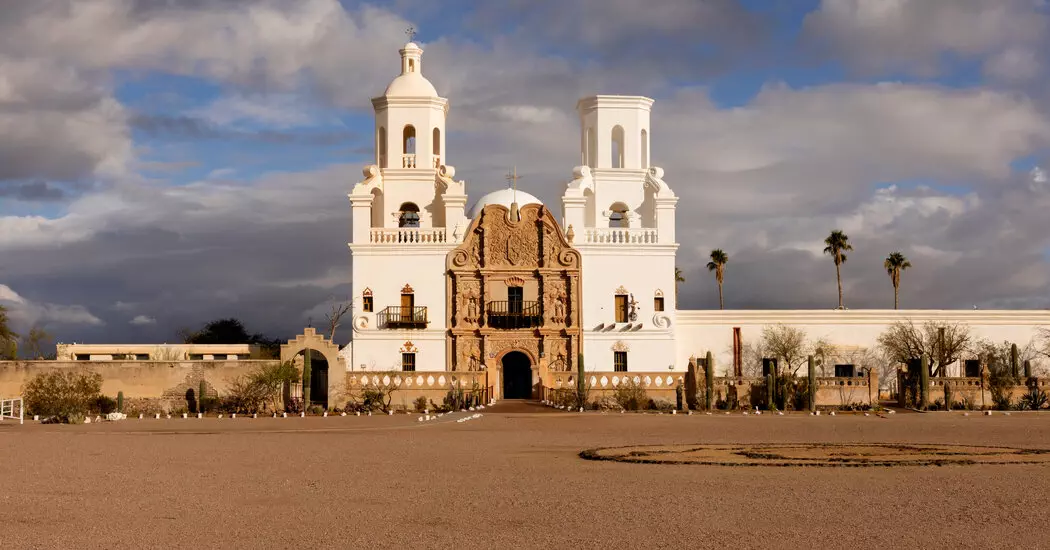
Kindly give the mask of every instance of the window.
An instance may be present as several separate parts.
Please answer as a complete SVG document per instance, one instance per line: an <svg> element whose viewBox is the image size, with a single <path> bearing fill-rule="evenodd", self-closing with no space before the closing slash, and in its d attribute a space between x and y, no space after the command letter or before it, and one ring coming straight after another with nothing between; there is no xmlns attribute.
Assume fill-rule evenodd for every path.
<svg viewBox="0 0 1050 550"><path fill-rule="evenodd" d="M627 351L614 351L614 372L627 372Z"/></svg>
<svg viewBox="0 0 1050 550"><path fill-rule="evenodd" d="M192 361L200 361L204 360L204 354L189 354L189 360Z"/></svg>
<svg viewBox="0 0 1050 550"><path fill-rule="evenodd" d="M373 312L374 305L373 304L373 296L363 296L363 312Z"/></svg>
<svg viewBox="0 0 1050 550"><path fill-rule="evenodd" d="M612 150L611 166L614 168L624 168L624 130L622 126L617 125L612 129L611 152Z"/></svg>
<svg viewBox="0 0 1050 550"><path fill-rule="evenodd" d="M979 360L965 360L964 365L964 371L965 377L976 378L981 376L981 366Z"/></svg>
<svg viewBox="0 0 1050 550"><path fill-rule="evenodd" d="M387 153L386 132L385 127L381 126L378 131L378 142L377 146L379 167L387 168L387 163L386 159Z"/></svg>
<svg viewBox="0 0 1050 550"><path fill-rule="evenodd" d="M508 313L519 315L523 313L523 287L519 286L508 287Z"/></svg>
<svg viewBox="0 0 1050 550"><path fill-rule="evenodd" d="M75 354L75 358L73 358L77 361L86 361L90 360L90 355L88 354Z"/></svg>
<svg viewBox="0 0 1050 550"><path fill-rule="evenodd" d="M413 155L416 153L415 148L416 134L414 126L410 125L405 125L403 132L403 153L407 155ZM414 166L405 166L404 167L410 168Z"/></svg>
<svg viewBox="0 0 1050 550"><path fill-rule="evenodd" d="M647 131L643 129L641 132L641 168L648 168L648 138Z"/></svg>
<svg viewBox="0 0 1050 550"><path fill-rule="evenodd" d="M654 311L659 312L664 311L664 297L654 297Z"/></svg>
<svg viewBox="0 0 1050 550"><path fill-rule="evenodd" d="M415 63L413 59L408 59L408 64L409 72L415 72Z"/></svg>
<svg viewBox="0 0 1050 550"><path fill-rule="evenodd" d="M432 146L434 156L441 154L441 143L440 141L441 137L441 133L440 129L435 127L433 130L432 137L433 144Z"/></svg>
<svg viewBox="0 0 1050 550"><path fill-rule="evenodd" d="M596 166L597 154L597 139L595 130L593 127L588 129L586 134L587 146L587 160L585 164L593 168Z"/></svg>
<svg viewBox="0 0 1050 550"><path fill-rule="evenodd" d="M399 210L401 213L399 219L399 227L418 228L420 224L419 210L418 206L410 202L402 204Z"/></svg>
<svg viewBox="0 0 1050 550"><path fill-rule="evenodd" d="M620 323L624 323L628 322L628 296L623 294L619 294L615 296L615 322Z"/></svg>
<svg viewBox="0 0 1050 550"><path fill-rule="evenodd" d="M135 360L143 361L147 361L150 360L149 354L135 354L134 356Z"/></svg>
<svg viewBox="0 0 1050 550"><path fill-rule="evenodd" d="M835 377L855 377L855 366L852 364L836 364L835 367Z"/></svg>
<svg viewBox="0 0 1050 550"><path fill-rule="evenodd" d="M416 353L402 353L402 370L407 372L411 372L416 370Z"/></svg>

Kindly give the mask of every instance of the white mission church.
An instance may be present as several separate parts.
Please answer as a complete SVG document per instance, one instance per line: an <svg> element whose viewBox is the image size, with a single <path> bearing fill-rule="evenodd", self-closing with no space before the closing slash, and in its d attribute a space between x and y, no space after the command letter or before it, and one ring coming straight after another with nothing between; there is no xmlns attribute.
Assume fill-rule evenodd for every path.
<svg viewBox="0 0 1050 550"><path fill-rule="evenodd" d="M574 371L581 353L587 372L684 372L690 357L713 352L719 373L739 371L741 341L758 338L764 325L786 324L802 328L810 336L852 349L874 346L877 335L896 320L961 322L992 342L1029 342L1038 326L1050 326L1050 313L1043 311L834 310L677 311L675 302L676 196L660 168L650 164L650 97L599 95L579 99L581 165L574 168L557 211L526 192L507 188L470 201L463 181L457 181L445 145L448 102L422 74L422 49L411 41L401 49L401 71L382 95L372 100L375 112L375 160L351 191L354 320L352 342L344 351L348 371L486 371L497 377L497 397L533 397L532 387L551 371Z"/></svg>

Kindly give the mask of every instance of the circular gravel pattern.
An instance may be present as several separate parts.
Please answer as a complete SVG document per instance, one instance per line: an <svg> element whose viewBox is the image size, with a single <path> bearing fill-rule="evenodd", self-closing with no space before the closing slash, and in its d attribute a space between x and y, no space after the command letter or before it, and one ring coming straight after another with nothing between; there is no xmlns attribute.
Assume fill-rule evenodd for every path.
<svg viewBox="0 0 1050 550"><path fill-rule="evenodd" d="M929 444L882 444L878 443L834 444L729 444L707 445L646 445L589 449L580 453L581 458L641 464L680 464L722 466L777 466L858 467L1026 464L1050 464L1050 450L967 445Z"/></svg>

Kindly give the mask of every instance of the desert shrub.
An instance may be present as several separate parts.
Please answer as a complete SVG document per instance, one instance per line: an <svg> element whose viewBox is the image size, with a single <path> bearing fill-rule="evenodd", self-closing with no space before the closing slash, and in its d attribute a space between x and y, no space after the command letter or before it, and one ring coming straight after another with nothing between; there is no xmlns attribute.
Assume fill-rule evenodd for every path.
<svg viewBox="0 0 1050 550"><path fill-rule="evenodd" d="M670 412L675 409L675 403L668 401L670 400L660 399L657 400L651 399L648 402L648 409L663 412Z"/></svg>
<svg viewBox="0 0 1050 550"><path fill-rule="evenodd" d="M973 396L971 395L963 395L959 402L959 407L963 410L971 411L979 408Z"/></svg>
<svg viewBox="0 0 1050 550"><path fill-rule="evenodd" d="M45 417L54 417L63 421L74 421L73 415L80 415L80 421L83 421L83 414L96 405L101 391L102 377L99 373L83 371L55 371L40 373L23 386L23 396L28 413Z"/></svg>
<svg viewBox="0 0 1050 550"><path fill-rule="evenodd" d="M259 366L251 372L235 379L230 382L228 392L219 403L212 403L213 408L227 413L257 413L268 408L274 411L280 409L283 390L286 384L298 382L299 376L298 370L289 362L275 363Z"/></svg>
<svg viewBox="0 0 1050 550"><path fill-rule="evenodd" d="M616 411L623 410L619 403L614 397L606 395L607 396L602 396L594 400L591 404L590 408L601 411Z"/></svg>
<svg viewBox="0 0 1050 550"><path fill-rule="evenodd" d="M941 399L937 399L931 404L930 408L933 410L949 410L945 406L945 402Z"/></svg>
<svg viewBox="0 0 1050 550"><path fill-rule="evenodd" d="M574 386L570 388L561 388L549 390L549 400L556 406L563 406L567 408L576 408L578 399L577 390Z"/></svg>
<svg viewBox="0 0 1050 550"><path fill-rule="evenodd" d="M322 415L325 411L324 407L318 404L313 404L308 407L307 413L311 415Z"/></svg>
<svg viewBox="0 0 1050 550"><path fill-rule="evenodd" d="M991 392L993 404L993 408L997 410L1010 410L1014 407L1011 399L1009 393L1001 388L993 386Z"/></svg>
<svg viewBox="0 0 1050 550"><path fill-rule="evenodd" d="M385 412L389 409L392 398L393 389L376 386L369 386L351 395L344 410L351 412L367 412L380 411Z"/></svg>
<svg viewBox="0 0 1050 550"><path fill-rule="evenodd" d="M620 406L626 410L640 410L647 407L650 401L643 386L633 381L633 379L625 377L613 392L613 397Z"/></svg>
<svg viewBox="0 0 1050 550"><path fill-rule="evenodd" d="M415 399L413 403L414 403L414 407L417 412L422 412L428 409L428 402L426 396L420 396Z"/></svg>
<svg viewBox="0 0 1050 550"><path fill-rule="evenodd" d="M291 397L285 402L285 406L284 408L285 412L297 414L303 412L304 412L304 402L303 398L299 397Z"/></svg>
<svg viewBox="0 0 1050 550"><path fill-rule="evenodd" d="M89 411L91 412L106 415L117 410L117 403L115 399L105 395L98 395Z"/></svg>
<svg viewBox="0 0 1050 550"><path fill-rule="evenodd" d="M1045 391L1039 390L1036 386L1031 386L1026 394L1022 396L1019 402L1019 408L1029 410L1038 410L1047 405L1047 403L1050 399Z"/></svg>

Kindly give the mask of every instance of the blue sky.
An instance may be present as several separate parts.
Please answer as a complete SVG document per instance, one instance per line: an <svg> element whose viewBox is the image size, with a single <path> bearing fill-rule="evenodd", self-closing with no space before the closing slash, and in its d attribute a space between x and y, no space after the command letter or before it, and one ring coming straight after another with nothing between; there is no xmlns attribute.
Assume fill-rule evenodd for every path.
<svg viewBox="0 0 1050 550"><path fill-rule="evenodd" d="M679 196L683 307L706 308L717 302L717 289L703 267L710 248L728 250L727 308L827 307L836 299L832 265L820 253L820 242L831 228L846 229L857 248L843 277L851 307L885 307L893 294L880 262L890 251L903 250L915 266L903 277L902 302L908 307L1048 307L1050 286L1047 164L1050 150L1050 82L1046 68L1050 10L1041 0L791 0L666 0L653 4L629 0L340 2L336 0L195 2L44 0L15 4L0 15L0 261L0 299L20 327L43 324L63 339L157 341L218 316L240 316L252 329L282 336L323 315L328 303L349 293L347 193L371 157L373 122L370 102L398 72L398 53L410 25L424 50L423 72L450 101L447 155L472 198L504 185L503 173L516 165L525 187L560 212L560 192L579 156L574 102L585 93L644 94L654 98L652 155Z"/></svg>

